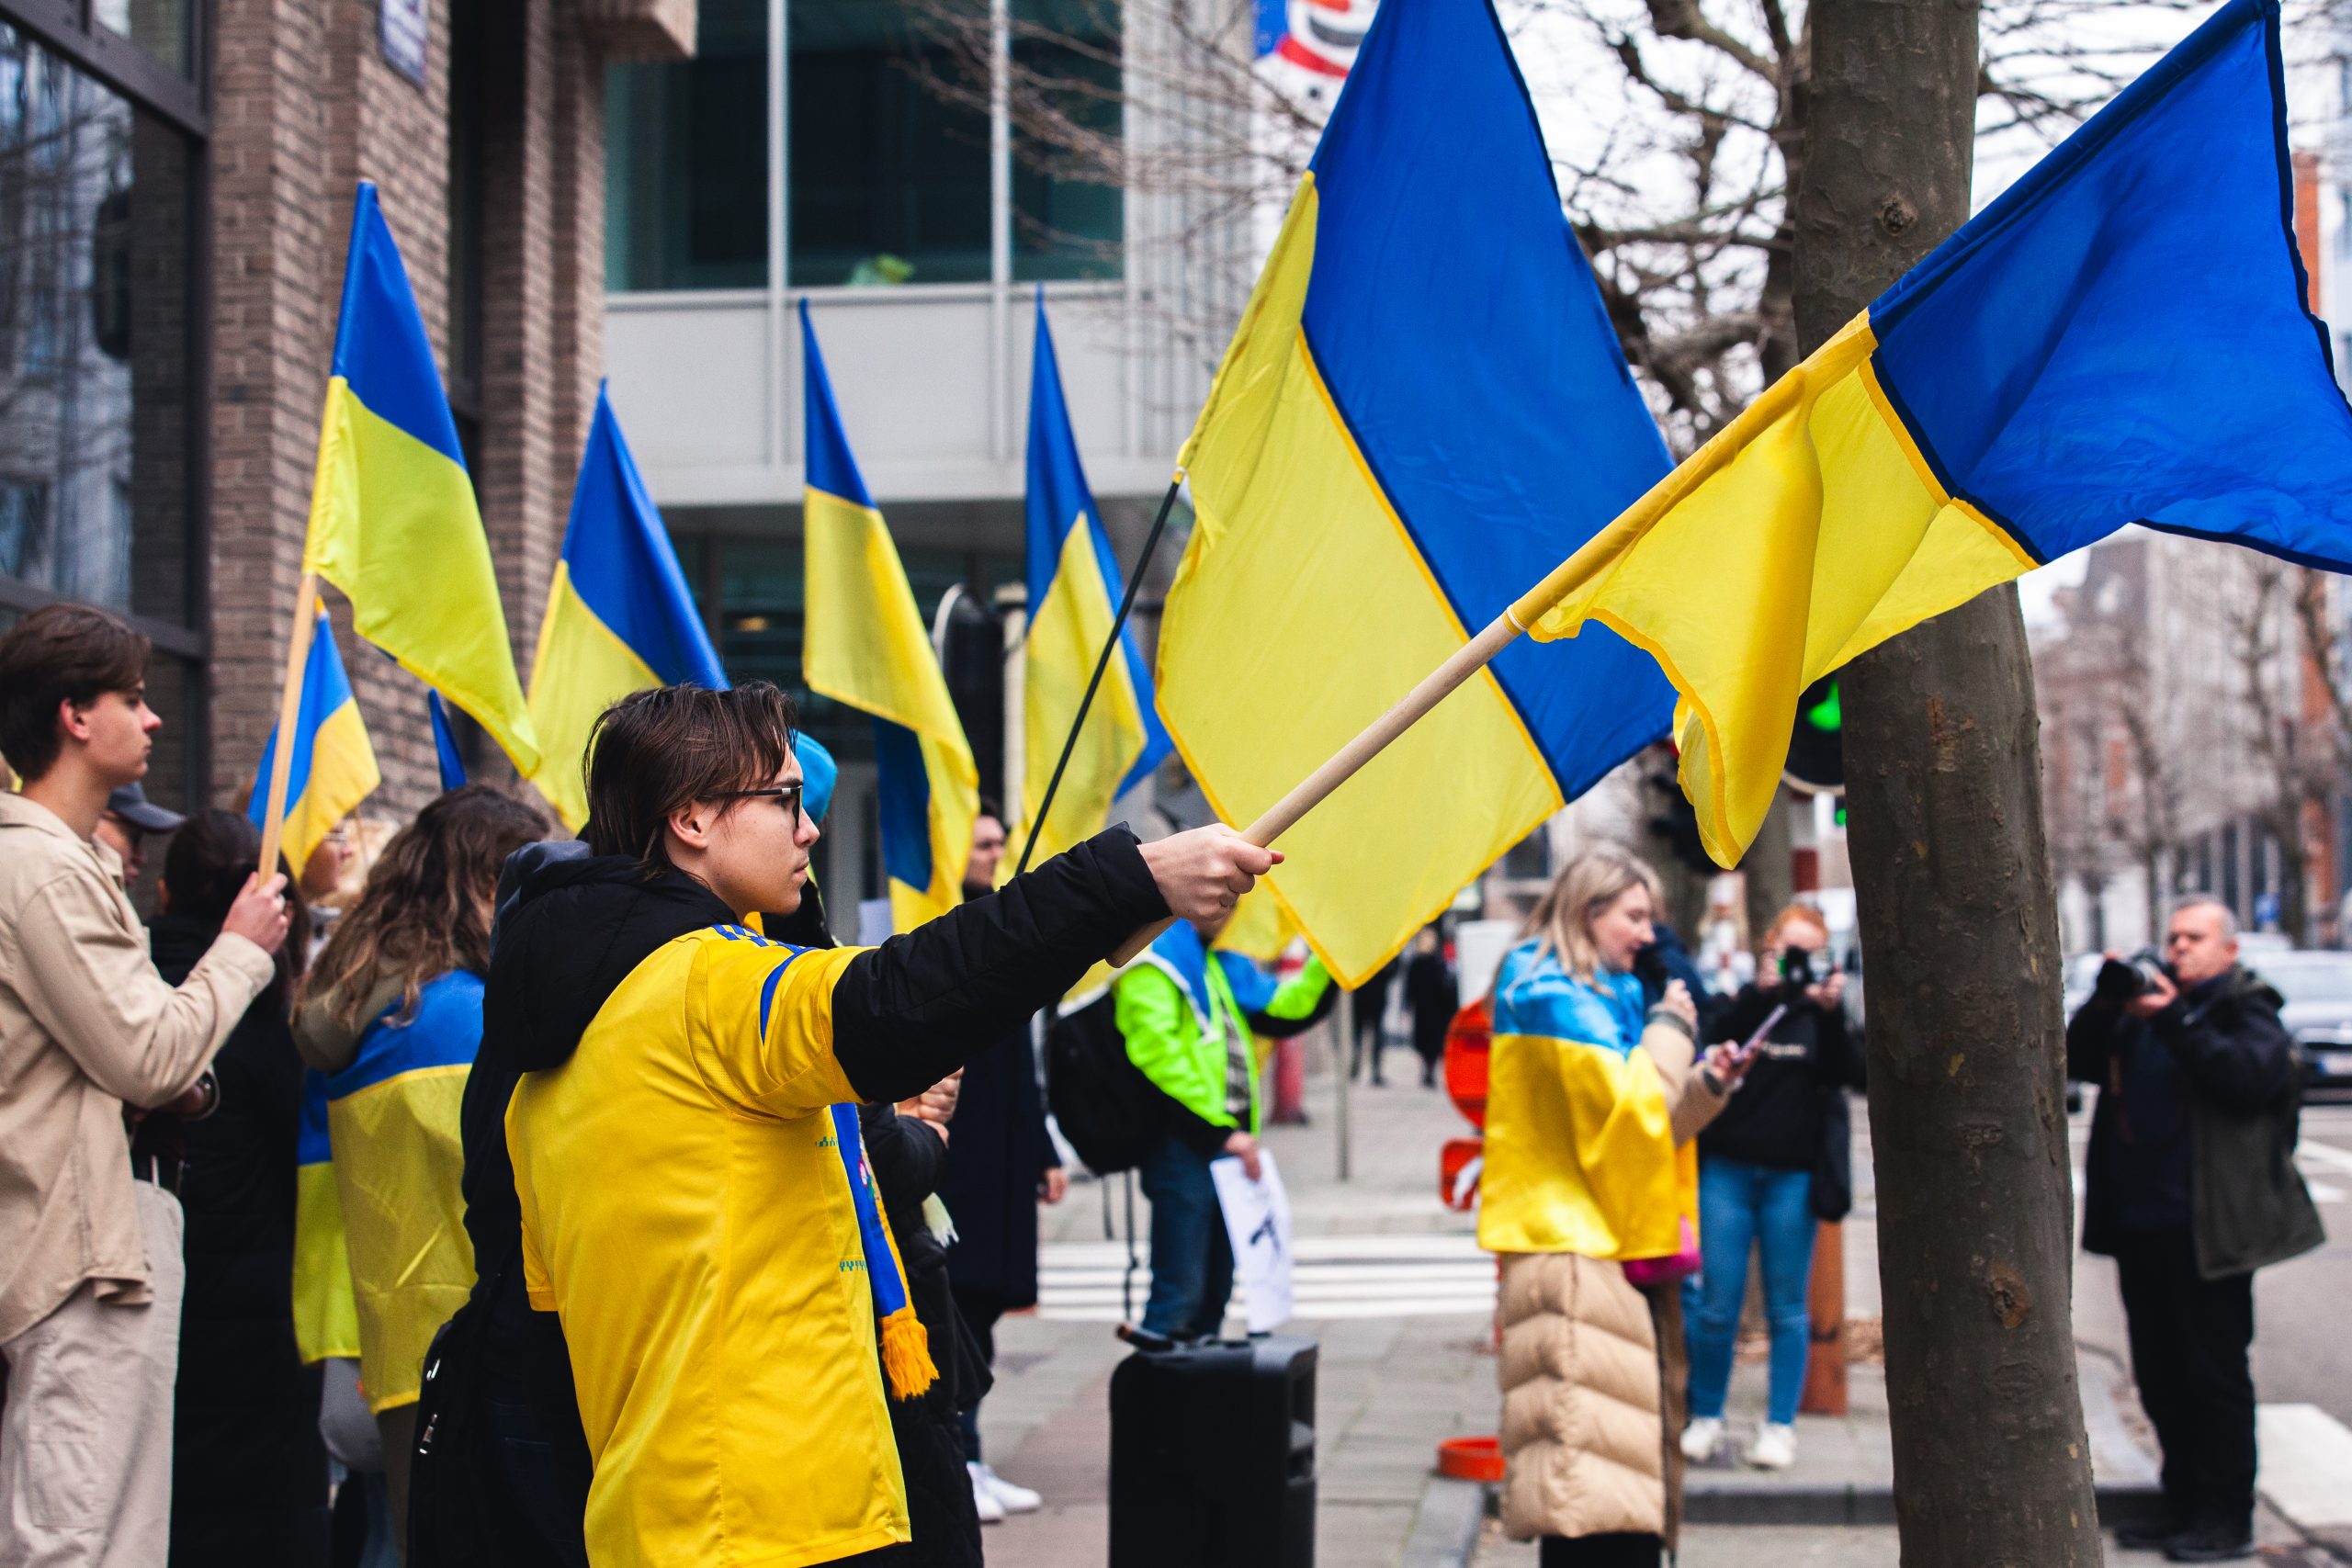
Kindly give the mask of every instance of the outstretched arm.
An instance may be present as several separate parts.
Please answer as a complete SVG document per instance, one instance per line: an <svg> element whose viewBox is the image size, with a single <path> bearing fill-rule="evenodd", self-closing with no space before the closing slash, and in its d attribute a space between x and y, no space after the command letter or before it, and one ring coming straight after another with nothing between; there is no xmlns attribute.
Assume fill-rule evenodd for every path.
<svg viewBox="0 0 2352 1568"><path fill-rule="evenodd" d="M833 990L832 1037L835 1057L862 1099L887 1101L906 1098L944 1077L978 1049L1059 998L1136 931L1168 916L1193 919L1227 907L1279 858L1219 824L1141 845L1125 828L1110 829L989 894L853 959Z"/></svg>

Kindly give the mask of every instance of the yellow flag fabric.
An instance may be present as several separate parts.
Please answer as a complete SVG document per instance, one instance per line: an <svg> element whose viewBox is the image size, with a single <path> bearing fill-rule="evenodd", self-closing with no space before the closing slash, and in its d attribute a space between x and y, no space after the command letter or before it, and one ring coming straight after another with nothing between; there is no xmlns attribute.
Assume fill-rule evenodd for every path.
<svg viewBox="0 0 2352 1568"><path fill-rule="evenodd" d="M1876 343L1867 314L1856 318L1520 604L1514 612L1540 639L1574 636L1587 622L1601 623L1653 654L1681 694L1674 714L1682 780L1711 855L1734 865L1775 797L1799 694L1809 682L1901 631L2030 569L2033 558L1970 504L1944 490L1890 407L1869 362ZM1581 575L1585 579L1562 596L1555 586Z"/></svg>

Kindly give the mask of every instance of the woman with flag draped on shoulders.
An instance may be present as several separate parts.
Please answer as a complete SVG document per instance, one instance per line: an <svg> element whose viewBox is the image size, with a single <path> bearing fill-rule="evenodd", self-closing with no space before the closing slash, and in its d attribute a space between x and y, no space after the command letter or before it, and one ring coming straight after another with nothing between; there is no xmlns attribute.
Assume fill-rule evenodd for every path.
<svg viewBox="0 0 2352 1568"><path fill-rule="evenodd" d="M405 1544L408 1463L423 1362L433 1336L470 1292L475 1266L462 1222L458 1106L480 1041L492 896L505 857L548 830L538 810L484 785L442 795L390 841L356 904L340 919L308 976L295 1021L295 1042L309 1065L326 1076L327 1115L357 1315L363 1389L382 1434L395 1540Z"/></svg>
<svg viewBox="0 0 2352 1568"><path fill-rule="evenodd" d="M1621 849L1599 848L1579 856L1558 875L1498 968L1492 993L1493 1034L1479 1242L1500 1256L1502 1443L1508 1461L1501 1517L1511 1538L1541 1537L1543 1567L1655 1565L1674 1534L1679 1507L1679 1450L1667 1442L1682 1402L1679 1280L1696 1267L1696 1168L1689 1139L1721 1109L1737 1066L1724 1052L1694 1072L1695 1010L1679 981L1647 1010L1633 960L1651 942L1658 884L1650 867Z"/></svg>

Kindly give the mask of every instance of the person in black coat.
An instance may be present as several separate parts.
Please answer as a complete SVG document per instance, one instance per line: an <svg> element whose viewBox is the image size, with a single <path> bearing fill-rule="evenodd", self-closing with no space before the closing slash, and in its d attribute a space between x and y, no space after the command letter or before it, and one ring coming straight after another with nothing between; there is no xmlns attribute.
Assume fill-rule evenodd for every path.
<svg viewBox="0 0 2352 1568"><path fill-rule="evenodd" d="M1351 1048L1349 1077L1351 1083L1360 1076L1368 1055L1371 1067L1370 1082L1376 1087L1386 1084L1382 1068L1382 1055L1385 1043L1383 1022L1388 993L1399 972L1399 960L1391 957L1352 996L1353 1038Z"/></svg>
<svg viewBox="0 0 2352 1568"><path fill-rule="evenodd" d="M1724 1405L1752 1249L1759 1259L1771 1345L1769 1403L1763 1427L1746 1456L1758 1468L1783 1468L1795 1458L1794 1418L1804 1385L1812 1332L1807 1292L1817 1221L1844 1216L1849 1123L1844 1091L1863 1085L1863 1054L1847 1028L1841 973L1815 974L1829 942L1821 914L1807 906L1792 905L1773 919L1759 953L1758 976L1702 1028L1708 1042L1742 1042L1764 1034L1726 1107L1699 1134L1702 1267L1687 1319L1690 1422L1681 1439L1685 1458L1705 1463L1723 1443Z"/></svg>
<svg viewBox="0 0 2352 1568"><path fill-rule="evenodd" d="M295 1342L291 1302L296 1149L303 1071L290 1035L287 996L303 943L299 929L279 955L280 978L253 1003L213 1060L218 1109L198 1121L153 1114L137 1129L140 1152L183 1163L177 1191L185 1213L186 1284L175 1394L170 1568L322 1568L328 1554L328 1461L319 1428L321 1369L303 1366ZM259 834L242 815L212 809L191 818L170 844L163 874L162 910L151 923L152 957L166 983L179 984L207 952L260 852Z"/></svg>
<svg viewBox="0 0 2352 1568"><path fill-rule="evenodd" d="M995 1325L1004 1314L1034 1306L1037 1299L1038 1202L1059 1202L1067 1191L1067 1177L1046 1128L1029 1032L1024 1026L976 1053L965 1068L943 1178L937 1189L956 1230L945 1258L956 1304L986 1365L993 1366ZM976 1398L966 1409L963 1421L964 1453L978 1507L1031 1511L1043 1502L1036 1493L999 1478L983 1459ZM989 892L1007 840L991 802L982 802L963 890L967 900Z"/></svg>
<svg viewBox="0 0 2352 1568"><path fill-rule="evenodd" d="M2239 965L2234 916L2221 901L2201 894L2180 900L2169 919L2164 968L2151 976L2111 964L2066 1030L2069 1077L2100 1086L2087 1153L2083 1206L2085 1251L2114 1258L2139 1397L2160 1442L2166 1517L2151 1528L2119 1529L2120 1544L2163 1548L2173 1562L2213 1562L2250 1556L2256 1461L2255 1392L2250 1371L2254 1269L2319 1246L2325 1233L2291 1157L2297 1137L2301 1071L2295 1042L2279 1018L2278 994Z"/></svg>
<svg viewBox="0 0 2352 1568"><path fill-rule="evenodd" d="M1404 968L1407 1006L1411 1019L1414 1049L1422 1061L1422 1087L1434 1087L1451 1024L1460 1007L1456 977L1445 953L1440 930L1433 925L1418 933Z"/></svg>
<svg viewBox="0 0 2352 1568"><path fill-rule="evenodd" d="M953 1078L922 1097L930 1115L904 1114L891 1105L861 1105L860 1131L886 1219L904 1267L908 1296L925 1332L939 1377L927 1391L910 1399L890 1398L888 1410L907 1492L912 1540L872 1553L874 1561L896 1568L977 1568L983 1562L976 1495L965 1460L961 1411L977 1404L989 1372L962 1330L949 1284L945 1245L933 1234L924 1213L925 1200L936 1190L951 1143L947 1129L933 1117L956 1112Z"/></svg>

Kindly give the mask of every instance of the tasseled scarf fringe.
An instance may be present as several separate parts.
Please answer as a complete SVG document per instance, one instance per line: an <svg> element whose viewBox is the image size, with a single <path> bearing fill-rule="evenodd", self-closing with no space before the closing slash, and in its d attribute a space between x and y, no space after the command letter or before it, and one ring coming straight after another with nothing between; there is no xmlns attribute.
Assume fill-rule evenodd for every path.
<svg viewBox="0 0 2352 1568"><path fill-rule="evenodd" d="M864 1247L866 1271L879 1325L880 1357L892 1395L903 1401L928 1391L937 1380L938 1370L930 1351L927 1331L915 1314L907 1290L904 1265L885 1218L864 1153L855 1104L831 1106L836 1145L854 1200Z"/></svg>

